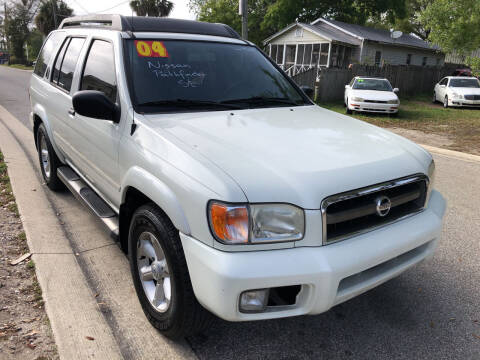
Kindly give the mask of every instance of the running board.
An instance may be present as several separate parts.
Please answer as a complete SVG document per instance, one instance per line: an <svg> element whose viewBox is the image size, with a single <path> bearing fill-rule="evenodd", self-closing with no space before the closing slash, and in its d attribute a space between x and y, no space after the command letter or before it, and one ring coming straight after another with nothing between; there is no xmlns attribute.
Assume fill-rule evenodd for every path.
<svg viewBox="0 0 480 360"><path fill-rule="evenodd" d="M75 171L68 166L62 166L57 169L57 174L60 179L78 200L80 201L100 219L110 231L110 236L116 241L118 241L119 229L119 221L117 215L106 202L102 199L81 179Z"/></svg>

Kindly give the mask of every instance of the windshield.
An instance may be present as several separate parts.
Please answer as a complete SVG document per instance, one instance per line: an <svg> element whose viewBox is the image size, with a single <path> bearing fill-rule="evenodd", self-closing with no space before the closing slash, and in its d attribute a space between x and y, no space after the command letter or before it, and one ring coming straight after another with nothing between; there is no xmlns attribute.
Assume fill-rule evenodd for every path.
<svg viewBox="0 0 480 360"><path fill-rule="evenodd" d="M127 55L131 63L126 65L133 88L133 97L137 107L143 112L157 112L185 110L219 110L262 107L295 106L309 104L280 71L276 69L262 53L252 46L223 43L171 40L126 40Z"/></svg>
<svg viewBox="0 0 480 360"><path fill-rule="evenodd" d="M388 91L392 91L392 88L390 84L387 80L375 79L357 79L353 85L353 89L360 90L367 90Z"/></svg>
<svg viewBox="0 0 480 360"><path fill-rule="evenodd" d="M459 78L457 79L451 79L450 82L449 87L466 88L480 88L480 85L478 80L473 78L469 79L464 79Z"/></svg>

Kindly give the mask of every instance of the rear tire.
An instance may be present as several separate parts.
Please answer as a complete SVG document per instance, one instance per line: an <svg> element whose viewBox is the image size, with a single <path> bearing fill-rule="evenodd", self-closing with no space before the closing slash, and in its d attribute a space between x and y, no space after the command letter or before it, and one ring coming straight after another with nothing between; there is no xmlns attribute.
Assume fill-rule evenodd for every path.
<svg viewBox="0 0 480 360"><path fill-rule="evenodd" d="M194 334L201 331L209 325L213 317L210 313L199 304L194 294L183 250L178 231L164 213L152 203L142 206L136 210L131 219L129 234L129 254L131 271L137 294L143 310L150 323L164 335L172 339L177 339Z"/></svg>
<svg viewBox="0 0 480 360"><path fill-rule="evenodd" d="M57 174L57 169L62 165L55 152L48 137L48 134L45 127L42 122L39 127L36 134L37 140L37 148L41 172L44 180L46 184L51 190L56 191L64 189L64 185L58 177Z"/></svg>
<svg viewBox="0 0 480 360"><path fill-rule="evenodd" d="M437 101L436 97L436 93L434 91L433 95L432 102L434 105Z"/></svg>

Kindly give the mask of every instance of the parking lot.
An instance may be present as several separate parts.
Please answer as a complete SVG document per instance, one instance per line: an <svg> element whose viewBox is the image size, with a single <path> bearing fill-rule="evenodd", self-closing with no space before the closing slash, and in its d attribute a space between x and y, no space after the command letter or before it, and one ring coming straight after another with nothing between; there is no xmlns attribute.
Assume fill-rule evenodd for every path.
<svg viewBox="0 0 480 360"><path fill-rule="evenodd" d="M154 330L145 318L139 306L131 280L127 259L103 230L98 220L86 210L68 192L57 194L51 193L34 178L46 204L58 218L58 228L62 230L66 239L59 251L71 251L80 271L73 284L63 283L67 288L79 284L86 284L91 301L99 307L99 316L85 317L83 311L88 304L71 303L70 314L64 319L52 318L52 304L75 298L75 294L65 294L65 299L49 297L48 292L55 288L55 283L44 289L52 327L70 329L65 333L54 333L61 348L71 344L79 349L87 347L82 353L97 358L108 352L111 358L287 359L479 359L480 354L480 221L478 206L480 202L480 162L453 156L434 154L437 165L436 187L447 197L448 205L442 241L434 259L419 265L398 277L365 294L338 306L321 315L260 322L230 323L220 320L215 321L210 329L179 344L166 340ZM9 130L9 136L23 151L23 157L14 158L14 162L25 162L38 174L33 141L26 127L18 126L18 121L27 124L28 102L27 86L30 73L11 69L0 68L0 83L9 85L0 87L0 104L18 119L0 118L0 125ZM406 103L398 119L371 116L361 118L385 126L387 122L405 122L422 130L443 128L439 125L453 126L454 117L465 123L479 124L480 116L472 110L445 110L436 105L431 109L422 110L428 105L426 101ZM84 324L99 334L97 341L84 341L85 334L74 334L77 321L79 326ZM49 255L45 259L56 267L51 276L63 271L59 261L64 255ZM100 329L107 329L113 341L103 343ZM425 123L417 121L410 111L424 112ZM455 114L447 120L436 112L441 112ZM459 118L456 114L474 114L475 118ZM342 112L341 103L327 106ZM29 219L36 223L53 219ZM31 193L31 188L20 189ZM451 147L461 146L460 141ZM65 280L70 274L63 274Z"/></svg>

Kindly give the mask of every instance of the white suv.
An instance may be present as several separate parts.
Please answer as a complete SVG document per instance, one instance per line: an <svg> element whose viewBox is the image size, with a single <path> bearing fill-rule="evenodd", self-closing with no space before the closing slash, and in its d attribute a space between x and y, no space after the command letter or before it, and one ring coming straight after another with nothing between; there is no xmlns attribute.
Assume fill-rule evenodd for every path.
<svg viewBox="0 0 480 360"><path fill-rule="evenodd" d="M259 320L307 314L319 314L380 284L433 254L440 237L446 201L433 187L434 165L431 155L417 145L387 131L316 106L260 49L240 38L229 26L179 20L105 15L67 19L48 38L40 54L31 81L32 124L44 181L53 191L65 185L102 220L129 256L133 279L142 307L151 323L172 339L192 333L206 326L211 313L230 321Z"/></svg>

